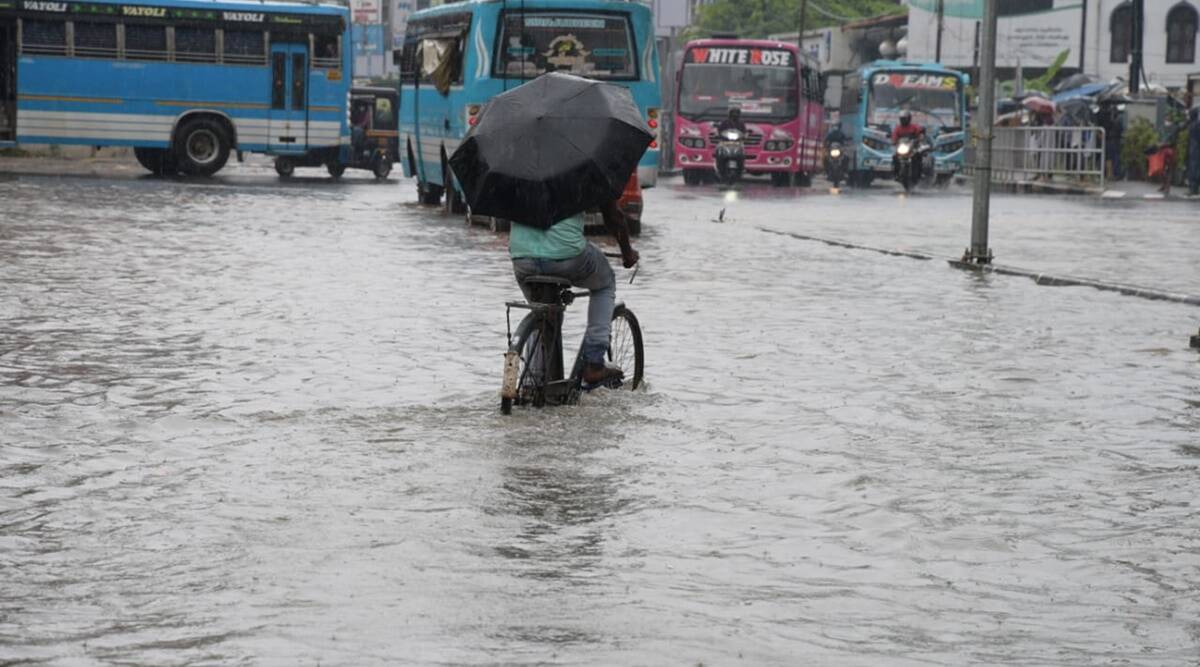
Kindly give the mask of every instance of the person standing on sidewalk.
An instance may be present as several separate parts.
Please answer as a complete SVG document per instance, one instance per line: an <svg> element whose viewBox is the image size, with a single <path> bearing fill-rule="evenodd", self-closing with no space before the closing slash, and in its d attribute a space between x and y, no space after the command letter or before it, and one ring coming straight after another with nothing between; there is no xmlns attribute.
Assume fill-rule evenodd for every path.
<svg viewBox="0 0 1200 667"><path fill-rule="evenodd" d="M1121 160L1121 152L1123 136L1123 124L1120 111L1117 104L1108 102L1101 105L1099 124L1105 131L1105 161L1111 165L1111 178L1116 181L1123 180L1124 172Z"/></svg>
<svg viewBox="0 0 1200 667"><path fill-rule="evenodd" d="M1187 172L1189 188L1189 194L1194 196L1200 193L1200 105L1191 109L1189 113L1187 155Z"/></svg>

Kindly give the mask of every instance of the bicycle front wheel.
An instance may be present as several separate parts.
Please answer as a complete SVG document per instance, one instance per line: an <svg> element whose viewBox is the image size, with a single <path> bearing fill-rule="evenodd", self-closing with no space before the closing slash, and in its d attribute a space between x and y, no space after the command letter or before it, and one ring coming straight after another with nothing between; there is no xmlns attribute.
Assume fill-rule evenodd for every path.
<svg viewBox="0 0 1200 667"><path fill-rule="evenodd" d="M505 374L513 377L506 377L501 399L501 412L506 415L511 413L512 406L530 403L540 408L544 401L544 390L548 365L546 361L546 351L541 340L542 320L530 314L520 323L513 343L509 349L509 356L513 356L513 368L508 368L507 357Z"/></svg>
<svg viewBox="0 0 1200 667"><path fill-rule="evenodd" d="M642 385L644 370L644 349L642 333L639 322L634 314L623 306L614 309L609 338L608 362L624 370L626 381L621 385L632 390L638 389Z"/></svg>

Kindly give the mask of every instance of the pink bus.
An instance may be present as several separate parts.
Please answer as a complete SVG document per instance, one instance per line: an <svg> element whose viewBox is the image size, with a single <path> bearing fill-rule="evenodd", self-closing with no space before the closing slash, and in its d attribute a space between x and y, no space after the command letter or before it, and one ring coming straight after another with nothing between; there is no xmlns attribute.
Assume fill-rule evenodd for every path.
<svg viewBox="0 0 1200 667"><path fill-rule="evenodd" d="M807 184L813 174L820 170L822 141L823 89L818 69L809 59L802 57L796 46L775 41L730 39L705 39L689 42L685 48L677 81L677 95L674 121L675 167L682 170L687 185L698 185L714 173L713 153L717 137L716 128L733 107L738 107L747 130L745 170L750 174L770 175L776 185Z"/></svg>

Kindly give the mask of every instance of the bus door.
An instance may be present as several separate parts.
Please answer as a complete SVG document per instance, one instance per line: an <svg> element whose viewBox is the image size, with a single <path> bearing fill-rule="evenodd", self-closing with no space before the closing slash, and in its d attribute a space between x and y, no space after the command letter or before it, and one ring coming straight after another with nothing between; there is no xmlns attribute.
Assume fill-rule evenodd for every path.
<svg viewBox="0 0 1200 667"><path fill-rule="evenodd" d="M269 114L269 128L268 151L273 152L302 152L307 150L308 104L308 62L307 45L284 42L271 44L271 102Z"/></svg>
<svg viewBox="0 0 1200 667"><path fill-rule="evenodd" d="M15 21L11 20L0 20L0 141L14 141L16 134L16 74L17 60L16 56Z"/></svg>

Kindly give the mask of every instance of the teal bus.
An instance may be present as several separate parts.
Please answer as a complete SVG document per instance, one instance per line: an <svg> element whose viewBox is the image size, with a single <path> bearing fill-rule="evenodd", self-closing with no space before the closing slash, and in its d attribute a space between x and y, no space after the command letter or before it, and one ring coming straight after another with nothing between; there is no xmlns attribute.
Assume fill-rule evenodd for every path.
<svg viewBox="0 0 1200 667"><path fill-rule="evenodd" d="M221 169L232 152L261 152L299 161L336 162L348 148L350 136L347 114L351 67L350 16L347 7L334 5L216 0L0 0L0 145L36 144L132 147L139 162L153 172L210 175Z"/></svg>
<svg viewBox="0 0 1200 667"><path fill-rule="evenodd" d="M420 10L409 17L403 46L393 53L400 70L400 149L404 175L416 178L420 201L427 204L443 203L452 212L466 211L459 189L453 183L447 160L458 146L484 104L494 96L549 71L563 71L628 87L651 129L658 135L661 99L658 58L650 8L639 3L608 0L469 0ZM639 164L638 175L642 187L653 187L658 174L659 148L657 137Z"/></svg>
<svg viewBox="0 0 1200 667"><path fill-rule="evenodd" d="M946 182L963 168L967 107L965 88L969 83L969 75L934 63L880 60L870 63L844 77L839 118L843 132L847 139L845 147L851 158L850 183L861 186L869 185L876 176L891 178L893 155L891 135L902 111L910 111L913 121L926 129L932 147L936 176L939 182Z"/></svg>

